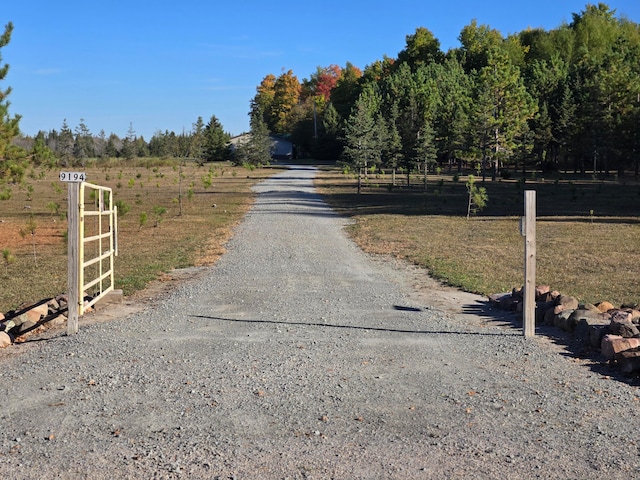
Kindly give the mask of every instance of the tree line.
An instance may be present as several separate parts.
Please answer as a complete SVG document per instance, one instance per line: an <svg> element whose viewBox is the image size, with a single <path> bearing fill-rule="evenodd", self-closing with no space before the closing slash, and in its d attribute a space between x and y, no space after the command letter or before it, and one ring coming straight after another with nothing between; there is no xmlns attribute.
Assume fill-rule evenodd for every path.
<svg viewBox="0 0 640 480"><path fill-rule="evenodd" d="M61 167L84 166L89 159L102 159L121 158L129 161L139 157L183 158L203 162L232 159L233 155L229 142L231 138L215 115L211 116L209 122L205 124L202 117L198 117L191 130L178 133L167 131L157 131L148 142L141 136L137 136L131 123L125 137L121 138L112 132L108 137L102 129L98 134L93 134L83 119L72 131L65 118L60 130L40 131L33 137L22 135L19 129L20 115L11 115L9 109L10 103L8 99L12 89L8 87L0 90L0 183L20 183L30 165L50 167ZM1 49L9 43L13 30L13 24L9 21L0 37L0 83L5 79L9 70L9 64L2 65Z"/></svg>
<svg viewBox="0 0 640 480"><path fill-rule="evenodd" d="M625 174L628 170L640 175L640 25L620 16L603 2L572 15L572 21L551 30L529 29L506 36L487 25L479 25L474 19L459 34L460 47L443 52L437 39L423 26L406 37L406 47L394 58L384 57L361 70L353 65L320 67L307 79L299 80L290 69L278 76L269 73L258 86L249 109L254 124L264 124L270 133L289 134L299 154L321 159L338 159L357 168L381 167L408 172L438 166L461 169L464 164L492 177L527 168Z"/></svg>
<svg viewBox="0 0 640 480"><path fill-rule="evenodd" d="M177 134L172 131L156 131L148 142L141 136L137 136L132 123L123 139L112 132L108 137L102 129L97 135L91 132L84 119L72 130L65 119L59 130L39 131L34 137L26 136L19 136L14 139L13 144L23 149L29 157L32 164L50 166L65 166L84 165L88 159L101 159L118 158L129 160L142 157L179 158L187 158L200 162L229 159L231 154L229 147L230 134L226 133L214 114L206 125L200 116L189 130Z"/></svg>

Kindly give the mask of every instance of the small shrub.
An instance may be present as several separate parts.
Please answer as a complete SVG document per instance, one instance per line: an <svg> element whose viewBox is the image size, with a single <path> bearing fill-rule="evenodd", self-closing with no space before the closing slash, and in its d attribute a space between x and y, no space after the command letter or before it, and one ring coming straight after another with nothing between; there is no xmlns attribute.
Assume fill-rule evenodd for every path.
<svg viewBox="0 0 640 480"><path fill-rule="evenodd" d="M162 216L167 212L166 208L162 206L154 206L153 208L153 212L156 217L154 226L157 227L159 226L162 220Z"/></svg>
<svg viewBox="0 0 640 480"><path fill-rule="evenodd" d="M47 208L51 211L52 215L59 215L60 204L54 201L51 201L47 203Z"/></svg>
<svg viewBox="0 0 640 480"><path fill-rule="evenodd" d="M62 186L61 186L59 182L51 182L52 187L54 188L54 192L58 195L61 195L63 192L64 191Z"/></svg>
<svg viewBox="0 0 640 480"><path fill-rule="evenodd" d="M142 212L139 217L139 229L140 231L147 222L147 214L146 212Z"/></svg>
<svg viewBox="0 0 640 480"><path fill-rule="evenodd" d="M32 184L28 184L27 187L27 199L28 201L32 201L32 197L34 190L34 188Z"/></svg>
<svg viewBox="0 0 640 480"><path fill-rule="evenodd" d="M6 248L2 250L2 255L4 260L5 266L5 270L8 274L8 268L11 263L15 262L16 258L11 252L8 248Z"/></svg>
<svg viewBox="0 0 640 480"><path fill-rule="evenodd" d="M115 206L117 207L117 211L118 217L124 216L124 215L130 211L131 206L121 199L119 199L115 201Z"/></svg>

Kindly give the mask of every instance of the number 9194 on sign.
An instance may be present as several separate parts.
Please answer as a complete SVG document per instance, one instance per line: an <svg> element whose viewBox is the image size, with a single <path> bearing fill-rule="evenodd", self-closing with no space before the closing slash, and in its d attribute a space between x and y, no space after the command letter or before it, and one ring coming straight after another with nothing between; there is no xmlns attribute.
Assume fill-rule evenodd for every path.
<svg viewBox="0 0 640 480"><path fill-rule="evenodd" d="M84 182L86 179L86 172L68 172L62 171L59 175L60 181L65 182Z"/></svg>

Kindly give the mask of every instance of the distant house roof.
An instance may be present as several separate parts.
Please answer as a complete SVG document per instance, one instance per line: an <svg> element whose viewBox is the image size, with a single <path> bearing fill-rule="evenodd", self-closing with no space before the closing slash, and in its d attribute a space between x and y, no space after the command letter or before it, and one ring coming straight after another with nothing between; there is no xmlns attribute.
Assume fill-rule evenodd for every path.
<svg viewBox="0 0 640 480"><path fill-rule="evenodd" d="M291 159L293 156L293 144L286 136L270 135L271 141L271 158L281 160ZM244 133L235 137L230 140L230 145L233 152L238 145L249 141L251 133Z"/></svg>

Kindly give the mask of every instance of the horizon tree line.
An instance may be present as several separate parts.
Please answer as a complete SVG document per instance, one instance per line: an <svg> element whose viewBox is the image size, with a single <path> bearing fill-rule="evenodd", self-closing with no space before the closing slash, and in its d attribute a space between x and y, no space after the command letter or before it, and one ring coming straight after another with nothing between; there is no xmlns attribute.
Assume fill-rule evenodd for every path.
<svg viewBox="0 0 640 480"><path fill-rule="evenodd" d="M380 167L410 171L441 167L461 169L463 164L493 178L510 170L540 169L623 174L631 170L636 177L640 175L640 25L620 16L603 2L572 14L572 21L549 31L537 27L503 37L499 31L473 21L459 32L460 47L444 52L429 29L421 27L406 37L406 46L394 59L386 56L361 70L350 63L319 68L301 82L291 69L277 76L269 73L258 86L250 107L251 115L260 115L270 132L289 135L300 153L319 159L340 160L356 168Z"/></svg>

